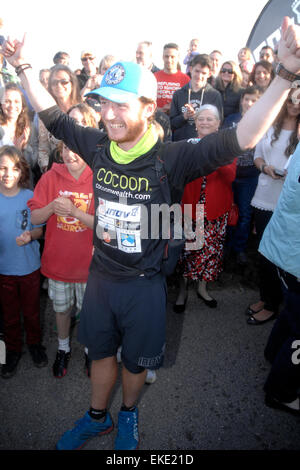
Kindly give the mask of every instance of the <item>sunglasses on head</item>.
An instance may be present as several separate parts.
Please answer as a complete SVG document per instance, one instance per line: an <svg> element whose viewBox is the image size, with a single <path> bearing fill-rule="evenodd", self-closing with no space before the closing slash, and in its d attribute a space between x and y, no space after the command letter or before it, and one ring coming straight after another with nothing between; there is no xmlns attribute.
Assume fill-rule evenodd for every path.
<svg viewBox="0 0 300 470"><path fill-rule="evenodd" d="M223 73L234 74L233 70L232 69L222 68L221 72Z"/></svg>
<svg viewBox="0 0 300 470"><path fill-rule="evenodd" d="M58 86L58 84L65 86L70 83L70 81L65 79L61 79L59 80L52 80L52 86Z"/></svg>

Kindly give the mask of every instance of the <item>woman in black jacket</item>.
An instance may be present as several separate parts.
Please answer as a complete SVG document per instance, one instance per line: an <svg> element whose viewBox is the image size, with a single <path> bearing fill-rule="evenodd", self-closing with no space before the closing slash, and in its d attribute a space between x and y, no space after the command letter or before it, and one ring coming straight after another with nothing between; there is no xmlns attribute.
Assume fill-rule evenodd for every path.
<svg viewBox="0 0 300 470"><path fill-rule="evenodd" d="M216 82L215 88L221 93L223 102L223 106L224 118L231 114L239 112L239 108L242 86L241 88L242 81L242 77L240 69L234 61L228 61L223 63L218 76Z"/></svg>

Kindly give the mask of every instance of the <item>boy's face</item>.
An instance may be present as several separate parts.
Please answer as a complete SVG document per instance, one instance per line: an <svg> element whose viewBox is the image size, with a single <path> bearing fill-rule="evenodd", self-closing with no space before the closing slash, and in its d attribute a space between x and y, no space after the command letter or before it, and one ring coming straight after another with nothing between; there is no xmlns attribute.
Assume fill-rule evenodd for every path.
<svg viewBox="0 0 300 470"><path fill-rule="evenodd" d="M21 176L21 170L17 167L15 162L12 159L5 155L0 158L0 192L4 194L8 194L16 189L17 189Z"/></svg>
<svg viewBox="0 0 300 470"><path fill-rule="evenodd" d="M207 83L207 81L211 74L209 67L205 66L200 66L202 65L198 64L191 68L191 81L193 86L200 88L204 87Z"/></svg>
<svg viewBox="0 0 300 470"><path fill-rule="evenodd" d="M259 98L260 97L256 94L250 94L246 93L243 97L241 103L242 115L244 115L253 105Z"/></svg>
<svg viewBox="0 0 300 470"><path fill-rule="evenodd" d="M80 175L83 171L86 165L85 161L80 157L69 149L63 143L62 153L62 157L65 164L70 174L75 175Z"/></svg>

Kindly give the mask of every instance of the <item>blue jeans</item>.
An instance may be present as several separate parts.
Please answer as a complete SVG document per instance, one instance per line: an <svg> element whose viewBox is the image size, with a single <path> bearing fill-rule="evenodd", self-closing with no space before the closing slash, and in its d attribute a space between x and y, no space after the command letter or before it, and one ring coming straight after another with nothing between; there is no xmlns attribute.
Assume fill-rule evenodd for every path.
<svg viewBox="0 0 300 470"><path fill-rule="evenodd" d="M232 185L234 196L234 200L239 209L239 219L236 227L230 227L228 234L229 238L228 243L231 248L236 252L243 252L246 250L250 229L251 219L253 210L250 204L256 189L258 180L258 176L250 177L236 178Z"/></svg>

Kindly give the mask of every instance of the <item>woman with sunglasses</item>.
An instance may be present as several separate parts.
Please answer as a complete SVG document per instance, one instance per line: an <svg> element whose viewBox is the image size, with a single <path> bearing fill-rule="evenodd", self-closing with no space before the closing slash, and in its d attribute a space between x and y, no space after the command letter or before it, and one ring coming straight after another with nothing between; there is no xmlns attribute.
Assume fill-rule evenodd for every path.
<svg viewBox="0 0 300 470"><path fill-rule="evenodd" d="M299 138L300 110L300 104L294 104L291 98L292 89L289 96L273 124L258 144L257 144L254 156L254 162L256 166L261 172L258 180L258 184L254 195L251 204L254 208L254 219L257 235L257 239L259 244L265 229L273 214L284 183L286 173L285 168L289 158L293 153L298 143ZM260 255L259 276L259 281L260 297L258 301L250 305L246 312L248 316L247 321L248 325L260 325L275 318L282 300L282 293L279 279L275 265L265 258L264 256Z"/></svg>
<svg viewBox="0 0 300 470"><path fill-rule="evenodd" d="M80 95L77 77L66 65L59 64L52 69L49 77L48 86L48 90L55 100L60 109L64 112L67 112L70 107L83 101ZM39 155L38 160L40 168L43 173L50 168L53 162L62 162L59 152L57 148L59 141L52 136L46 129L42 122L39 120Z"/></svg>
<svg viewBox="0 0 300 470"><path fill-rule="evenodd" d="M12 145L18 148L22 153L29 165L30 169L30 185L32 189L40 175L37 162L38 156L38 134L36 128L32 123L30 119L29 112L25 97L19 86L13 83L7 83L4 88L4 92L1 100L0 109L0 145Z"/></svg>
<svg viewBox="0 0 300 470"><path fill-rule="evenodd" d="M231 114L239 112L239 108L241 93L242 75L239 66L233 61L228 61L223 63L218 76L216 82L215 88L221 93L223 101L224 118Z"/></svg>
<svg viewBox="0 0 300 470"><path fill-rule="evenodd" d="M249 78L250 82L254 85L259 87L260 88L262 92L264 92L270 84L274 77L275 76L273 66L270 62L263 60L261 60L254 65L252 72Z"/></svg>

